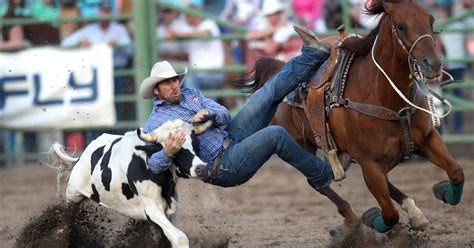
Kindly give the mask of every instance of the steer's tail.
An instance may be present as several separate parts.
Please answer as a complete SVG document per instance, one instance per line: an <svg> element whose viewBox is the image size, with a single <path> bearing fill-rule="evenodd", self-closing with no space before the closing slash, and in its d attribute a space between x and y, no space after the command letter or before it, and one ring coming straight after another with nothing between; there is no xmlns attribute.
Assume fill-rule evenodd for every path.
<svg viewBox="0 0 474 248"><path fill-rule="evenodd" d="M62 177L66 177L68 179L72 169L79 158L75 158L71 157L64 151L64 147L58 143L53 144L48 153L48 162L45 164L49 167L53 169L57 172L57 195L59 194L60 188L60 181Z"/></svg>

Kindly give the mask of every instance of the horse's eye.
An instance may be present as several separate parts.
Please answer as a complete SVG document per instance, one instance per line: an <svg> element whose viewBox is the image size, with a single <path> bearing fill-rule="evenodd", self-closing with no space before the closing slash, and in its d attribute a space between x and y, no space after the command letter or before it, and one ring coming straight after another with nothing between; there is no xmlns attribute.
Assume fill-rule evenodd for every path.
<svg viewBox="0 0 474 248"><path fill-rule="evenodd" d="M406 32L406 28L405 27L403 24L397 24L397 28L398 28L400 32Z"/></svg>

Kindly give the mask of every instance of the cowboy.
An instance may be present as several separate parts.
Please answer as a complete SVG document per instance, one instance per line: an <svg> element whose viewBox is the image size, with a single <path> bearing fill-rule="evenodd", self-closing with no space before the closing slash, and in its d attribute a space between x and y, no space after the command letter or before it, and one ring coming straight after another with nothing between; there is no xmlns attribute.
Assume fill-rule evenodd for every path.
<svg viewBox="0 0 474 248"><path fill-rule="evenodd" d="M154 65L149 76L141 83L140 94L144 99L153 99L154 106L144 129L144 133L151 132L167 121L177 119L193 122L200 122L207 119L211 116L215 116L215 125L199 136L200 144L199 155L201 159L208 164L208 171L204 172L202 176L205 182L223 187L233 187L244 183L250 179L272 154L276 154L282 159L303 173L312 187L316 189L327 187L331 183L333 175L330 165L300 147L291 135L282 127L269 125L278 105L286 95L296 88L298 84L308 80L327 58L329 54L326 45L320 42L313 36L309 35L300 27L294 27L303 40L302 54L288 62L285 66L260 89L252 95L232 120L228 110L214 101L203 96L197 89L181 88L186 73L177 74L171 65L166 61L159 62ZM172 163L173 157L181 148L185 140L184 133L177 132L168 136L163 150L155 153L148 159L150 170L156 174L167 169Z"/></svg>

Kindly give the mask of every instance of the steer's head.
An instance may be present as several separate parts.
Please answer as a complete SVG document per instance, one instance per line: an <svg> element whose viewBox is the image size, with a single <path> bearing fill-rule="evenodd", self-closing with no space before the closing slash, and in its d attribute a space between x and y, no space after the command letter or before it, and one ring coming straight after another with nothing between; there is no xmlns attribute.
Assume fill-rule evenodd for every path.
<svg viewBox="0 0 474 248"><path fill-rule="evenodd" d="M175 132L178 130L182 130L186 135L186 139L181 150L176 153L172 163L175 163L177 175L184 178L206 178L208 174L207 164L199 158L199 141L197 138L198 135L206 131L213 123L212 119L198 125L194 125L180 120L176 120L172 121L168 121L151 133L145 134L138 129L137 130L138 136L144 141L163 145L170 132Z"/></svg>

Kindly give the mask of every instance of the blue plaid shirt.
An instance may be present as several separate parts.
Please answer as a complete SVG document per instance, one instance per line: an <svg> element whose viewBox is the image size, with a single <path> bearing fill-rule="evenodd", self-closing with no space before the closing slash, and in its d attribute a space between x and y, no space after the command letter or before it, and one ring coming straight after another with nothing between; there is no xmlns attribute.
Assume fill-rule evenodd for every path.
<svg viewBox="0 0 474 248"><path fill-rule="evenodd" d="M145 125L144 130L145 133L150 133L164 123L171 120L180 119L186 122L193 117L199 110L206 109L211 113L216 113L216 120L213 126L204 133L198 136L200 143L200 152L199 157L210 166L220 150L222 149L224 140L227 136L227 132L223 130L223 127L228 124L231 118L228 110L223 106L210 99L205 97L197 90L193 89L183 88L181 98L179 104L170 103L156 98L154 100L154 107ZM162 150L153 154L148 160L148 164L152 172L158 173L167 169L172 163L172 158L168 156Z"/></svg>

